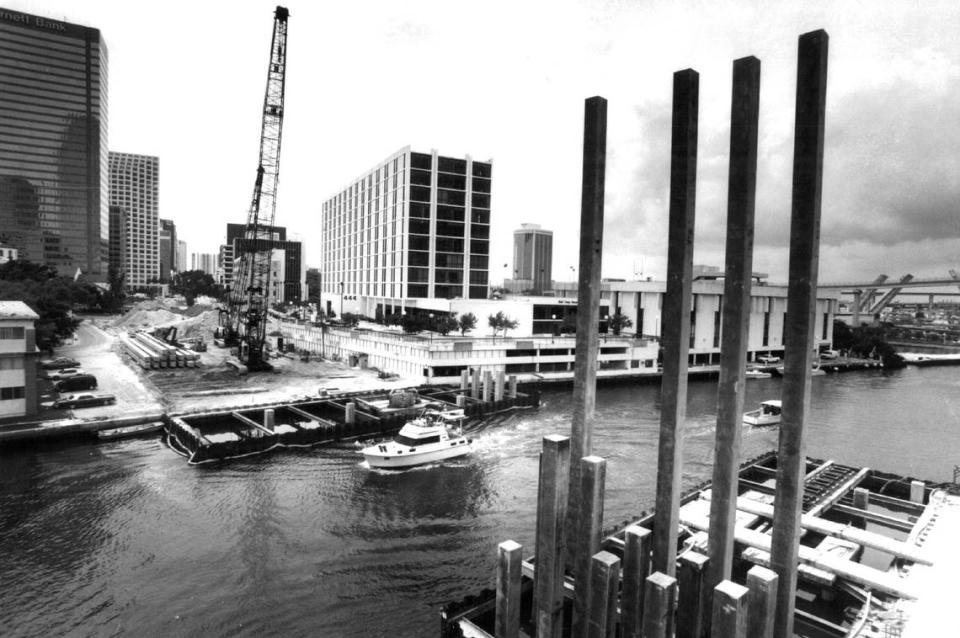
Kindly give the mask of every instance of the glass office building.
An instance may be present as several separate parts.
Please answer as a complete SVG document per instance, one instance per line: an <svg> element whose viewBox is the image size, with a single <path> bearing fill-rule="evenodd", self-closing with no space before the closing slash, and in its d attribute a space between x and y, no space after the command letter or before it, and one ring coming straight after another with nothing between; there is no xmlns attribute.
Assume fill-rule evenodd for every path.
<svg viewBox="0 0 960 638"><path fill-rule="evenodd" d="M22 259L54 265L61 274L74 275L78 269L95 281L106 279L109 242L107 114L107 52L99 30L0 8L0 242L17 248Z"/></svg>
<svg viewBox="0 0 960 638"><path fill-rule="evenodd" d="M407 299L424 298L461 299L486 299L488 295L490 202L492 163L463 159L411 151L408 146L381 162L322 204L323 291L361 302L363 312L373 316L372 309L399 307Z"/></svg>

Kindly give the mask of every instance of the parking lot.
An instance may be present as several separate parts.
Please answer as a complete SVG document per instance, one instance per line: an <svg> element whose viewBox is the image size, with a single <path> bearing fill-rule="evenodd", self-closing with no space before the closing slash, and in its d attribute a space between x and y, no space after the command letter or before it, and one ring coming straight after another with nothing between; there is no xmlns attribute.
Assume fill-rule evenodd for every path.
<svg viewBox="0 0 960 638"><path fill-rule="evenodd" d="M113 394L116 398L116 404L80 408L74 411L55 410L57 414L72 412L78 417L87 418L132 416L162 411L162 406L154 390L146 385L132 368L123 362L115 343L116 339L88 321L84 321L77 330L72 341L56 349L56 355L70 357L79 361L82 370L97 377L98 386L95 391ZM59 395L54 391L52 381L41 381L41 405L43 409L42 418L54 417L52 403Z"/></svg>

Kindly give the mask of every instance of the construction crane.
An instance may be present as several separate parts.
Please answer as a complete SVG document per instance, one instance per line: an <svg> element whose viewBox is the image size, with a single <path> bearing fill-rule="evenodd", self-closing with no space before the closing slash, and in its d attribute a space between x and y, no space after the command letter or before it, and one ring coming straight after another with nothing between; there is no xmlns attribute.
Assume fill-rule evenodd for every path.
<svg viewBox="0 0 960 638"><path fill-rule="evenodd" d="M229 290L227 307L220 310L216 341L221 345L238 348L238 358L250 370L263 370L271 367L264 357L264 350L270 294L271 262L271 244L275 212L284 106L288 9L277 6L274 15L272 40L263 110L259 160L254 189L243 238L236 241L235 247L233 284Z"/></svg>

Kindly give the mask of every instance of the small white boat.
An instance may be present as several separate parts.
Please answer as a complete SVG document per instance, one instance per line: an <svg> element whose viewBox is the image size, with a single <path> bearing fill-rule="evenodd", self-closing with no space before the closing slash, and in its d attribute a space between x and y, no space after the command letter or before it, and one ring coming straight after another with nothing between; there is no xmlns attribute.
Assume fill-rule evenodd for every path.
<svg viewBox="0 0 960 638"><path fill-rule="evenodd" d="M757 426L776 425L780 423L781 419L781 400L768 400L761 403L758 409L744 413L743 418L744 423Z"/></svg>
<svg viewBox="0 0 960 638"><path fill-rule="evenodd" d="M772 373L758 369L748 369L745 373L745 379L772 378Z"/></svg>
<svg viewBox="0 0 960 638"><path fill-rule="evenodd" d="M364 448L362 453L371 468L403 468L460 457L469 454L472 449L472 440L463 436L461 425L465 417L463 409L444 411L428 408L419 417L407 422L394 439ZM450 432L453 426L457 427L456 432Z"/></svg>

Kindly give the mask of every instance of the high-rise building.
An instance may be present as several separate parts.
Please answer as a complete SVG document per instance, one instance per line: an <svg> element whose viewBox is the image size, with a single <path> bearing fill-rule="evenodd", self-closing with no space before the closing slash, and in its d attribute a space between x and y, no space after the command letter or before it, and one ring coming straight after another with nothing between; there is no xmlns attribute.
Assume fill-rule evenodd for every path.
<svg viewBox="0 0 960 638"><path fill-rule="evenodd" d="M158 199L159 157L125 153L109 152L110 205L122 207L126 215L125 240L125 267L126 285L135 287L147 285L157 279L160 273Z"/></svg>
<svg viewBox="0 0 960 638"><path fill-rule="evenodd" d="M183 240L178 240L177 245L175 258L176 268L175 268L177 272L183 272L187 270L187 243Z"/></svg>
<svg viewBox="0 0 960 638"><path fill-rule="evenodd" d="M234 249L232 244L222 244L219 249L216 272L215 276L218 284L226 288L232 286L233 280Z"/></svg>
<svg viewBox="0 0 960 638"><path fill-rule="evenodd" d="M162 283L169 283L173 273L176 269L176 251L177 241L176 228L175 224L172 220L160 219L158 234L159 266L159 278Z"/></svg>
<svg viewBox="0 0 960 638"><path fill-rule="evenodd" d="M308 268L305 276L307 291L306 300L311 303L320 303L321 281L321 273L319 269L315 268Z"/></svg>
<svg viewBox="0 0 960 638"><path fill-rule="evenodd" d="M109 208L109 267L117 274L123 273L126 262L126 243L125 239L126 227L126 214L123 208L112 204Z"/></svg>
<svg viewBox="0 0 960 638"><path fill-rule="evenodd" d="M217 273L217 255L208 253L192 253L191 258L191 270L199 270L216 277Z"/></svg>
<svg viewBox="0 0 960 638"><path fill-rule="evenodd" d="M97 29L0 8L0 242L18 249L20 258L55 266L62 275L74 275L78 269L92 280L106 280L109 241L107 133L107 49Z"/></svg>
<svg viewBox="0 0 960 638"><path fill-rule="evenodd" d="M414 152L406 147L375 166L322 204L323 291L325 299L347 297L356 303L360 312L371 316L405 305L410 298L456 298L485 299L488 295L490 202L492 163L464 159Z"/></svg>
<svg viewBox="0 0 960 638"><path fill-rule="evenodd" d="M520 229L514 231L514 249L513 254L514 280L525 283L529 282L528 288L534 293L538 295L551 288L552 276L552 246L553 232L542 228L537 224L523 223Z"/></svg>
<svg viewBox="0 0 960 638"><path fill-rule="evenodd" d="M266 226L261 230L270 236L264 245L275 252L274 258L281 253L284 261L283 269L271 268L271 288L282 282L283 289L281 293L272 294L273 299L297 304L302 300L305 275L302 258L302 242L288 240L286 228L279 226ZM231 247L230 251L224 252L221 248L221 264L224 275L224 285L232 287L234 266L233 261L236 255L240 254L246 228L245 224L232 224L227 224L227 245ZM280 272L283 277L277 281L273 272ZM222 261L229 255L229 267Z"/></svg>

